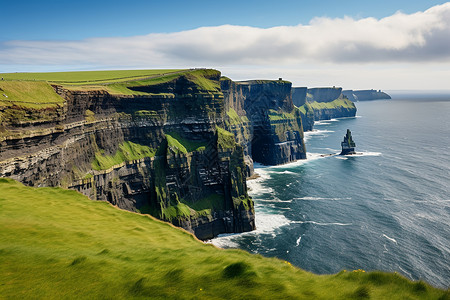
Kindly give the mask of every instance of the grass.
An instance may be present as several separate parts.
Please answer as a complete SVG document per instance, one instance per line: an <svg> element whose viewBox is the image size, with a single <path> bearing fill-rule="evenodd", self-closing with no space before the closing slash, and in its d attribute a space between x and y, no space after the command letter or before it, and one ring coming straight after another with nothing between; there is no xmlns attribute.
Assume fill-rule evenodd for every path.
<svg viewBox="0 0 450 300"><path fill-rule="evenodd" d="M58 188L30 188L9 179L0 179L0 298L5 299L211 299L354 299L448 299L449 294L423 283L412 282L397 274L356 272L343 272L333 275L315 275L294 267L290 263L273 258L265 258L238 250L222 250L198 241L191 234L145 215L141 215L117 209L106 202L92 201L79 193Z"/></svg>
<svg viewBox="0 0 450 300"><path fill-rule="evenodd" d="M206 144L205 142L197 141L186 139L180 136L178 133L174 132L169 132L171 133L166 133L167 142L169 147L174 151L177 153L185 153L183 154L189 153L195 151L200 151L205 149Z"/></svg>
<svg viewBox="0 0 450 300"><path fill-rule="evenodd" d="M110 168L115 165L125 162L140 159L146 157L152 157L156 155L156 150L144 145L137 144L129 141L126 141L119 145L119 150L113 155L104 155L101 150L97 151L95 154L95 159L91 164L93 169L98 170L106 170Z"/></svg>
<svg viewBox="0 0 450 300"><path fill-rule="evenodd" d="M191 209L186 204L182 203L178 203L175 205L173 205L163 208L162 213L162 218L169 221L177 218L184 217L189 217L190 215L194 213L195 212L191 212Z"/></svg>
<svg viewBox="0 0 450 300"><path fill-rule="evenodd" d="M0 83L0 85L9 86L17 84L36 89L27 99L34 102L34 98L39 97L38 91L45 85L51 89L48 83L61 85L68 89L76 91L84 91L101 90L116 95L134 95L138 96L147 95L156 95L164 97L174 97L173 93L150 93L137 90L138 88L166 83L173 81L183 76L197 87L199 92L212 93L220 93L220 85L219 80L212 80L209 78L219 79L220 75L220 71L209 69L168 69L164 70L125 70L103 71L58 72L40 73L2 73L0 74L5 80ZM50 97L60 97L52 90L47 90L43 99L50 99ZM23 90L23 88L14 88L18 91ZM21 101L26 101L23 97L19 97ZM0 93L0 99L5 98ZM52 100L46 100L43 102L48 102ZM8 93L5 94L9 97Z"/></svg>
<svg viewBox="0 0 450 300"><path fill-rule="evenodd" d="M325 109L331 109L340 107L347 108L355 108L355 106L353 102L347 99L337 99L331 102L315 102L309 103L312 108L316 110Z"/></svg>
<svg viewBox="0 0 450 300"><path fill-rule="evenodd" d="M284 112L282 111L272 110L274 109L269 109L269 111L268 115L270 120L273 121L279 120L294 119L296 118L294 109L291 113Z"/></svg>
<svg viewBox="0 0 450 300"><path fill-rule="evenodd" d="M155 76L162 76L169 73L183 71L180 69L166 69L164 70L122 70L100 71L87 71L65 72L55 72L33 73L0 73L0 76L7 80L44 81L72 85L84 85L104 83L120 82L145 78Z"/></svg>
<svg viewBox="0 0 450 300"><path fill-rule="evenodd" d="M224 129L217 126L216 125L217 139L217 144L219 149L224 150L234 149L234 148L236 144L235 136L230 132Z"/></svg>
<svg viewBox="0 0 450 300"><path fill-rule="evenodd" d="M213 209L214 210L223 210L225 205L224 195L214 194L210 195L194 202L189 201L189 202L182 199L181 202L188 206L195 211L196 214L204 216L207 215L211 215Z"/></svg>
<svg viewBox="0 0 450 300"><path fill-rule="evenodd" d="M56 111L63 106L65 100L56 93L50 84L56 84L73 91L105 91L112 95L143 96L155 96L159 98L176 98L172 90L175 84L170 84L164 88L156 85L168 83L175 83L178 79L180 83L188 82L186 90L196 94L221 94L219 79L220 71L210 69L178 69L176 70L127 70L105 71L62 72L44 73L0 73L5 80L0 81L0 108L5 107L0 114L0 120L5 123L18 124L29 122L47 121L58 116ZM86 114L86 121L95 121L95 116ZM150 87L155 85L158 87Z"/></svg>
<svg viewBox="0 0 450 300"><path fill-rule="evenodd" d="M229 108L226 113L229 119L230 125L239 125L243 123L249 122L248 118L245 116L240 117L237 113L233 108Z"/></svg>
<svg viewBox="0 0 450 300"><path fill-rule="evenodd" d="M52 87L48 83L44 82L11 81L0 81L0 106L8 106L15 105L24 107L37 109L41 108L61 106L64 102L63 98L56 94Z"/></svg>

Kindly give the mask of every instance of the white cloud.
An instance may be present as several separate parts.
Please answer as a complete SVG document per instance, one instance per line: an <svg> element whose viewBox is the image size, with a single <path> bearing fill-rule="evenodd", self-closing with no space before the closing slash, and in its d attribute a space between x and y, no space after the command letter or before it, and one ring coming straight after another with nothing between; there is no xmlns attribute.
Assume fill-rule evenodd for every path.
<svg viewBox="0 0 450 300"><path fill-rule="evenodd" d="M335 19L323 18L315 18L307 25L274 27L266 29L251 27L226 25L215 27L204 27L187 31L164 34L151 34L144 36L109 38L96 38L79 41L5 41L0 47L0 64L38 64L43 65L62 64L66 65L87 64L103 66L173 65L180 64L237 64L272 65L311 62L326 62L341 63L350 62L425 61L450 60L450 2L429 9L425 11L407 15L399 12L391 16L379 20L370 18L356 20L348 17Z"/></svg>
<svg viewBox="0 0 450 300"><path fill-rule="evenodd" d="M333 74L342 76L342 69L363 72L361 65L376 69L375 65L382 66L401 65L401 72L396 74L409 74L408 69L415 68L432 76L436 61L449 67L450 61L450 2L410 15L399 12L382 19L369 18L355 19L348 17L332 19L328 18L315 18L307 25L273 27L265 29L245 26L226 25L214 27L203 27L188 31L140 36L109 38L94 38L78 41L9 41L0 43L0 67L24 65L31 69L41 66L52 69L59 65L67 68L81 66L93 68L147 68L170 67L197 67L204 66L229 69L236 73L245 66L249 75L266 70L286 69L286 74L303 74L308 70L309 74L318 77L317 72L322 72L327 79ZM433 66L428 69L423 67L428 64ZM381 74L379 69L374 73Z"/></svg>

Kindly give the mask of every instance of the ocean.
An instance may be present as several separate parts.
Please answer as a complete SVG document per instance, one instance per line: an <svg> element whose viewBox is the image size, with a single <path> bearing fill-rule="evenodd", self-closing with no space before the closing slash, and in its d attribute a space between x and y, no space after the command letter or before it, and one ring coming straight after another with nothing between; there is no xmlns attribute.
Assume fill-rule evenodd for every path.
<svg viewBox="0 0 450 300"><path fill-rule="evenodd" d="M238 248L265 256L282 258L303 269L319 274L332 274L344 269L349 270L361 269L397 272L413 280L424 280L437 287L447 288L450 284L450 97L406 97L388 100L357 102L357 117L315 122L314 131L305 133L308 155L306 160L280 166L268 167L257 164L255 170L261 176L255 180L248 181L249 191L255 202L257 230L249 233L226 235L213 239L212 243L223 248ZM351 129L358 156L320 156L324 154L337 154L347 129Z"/></svg>

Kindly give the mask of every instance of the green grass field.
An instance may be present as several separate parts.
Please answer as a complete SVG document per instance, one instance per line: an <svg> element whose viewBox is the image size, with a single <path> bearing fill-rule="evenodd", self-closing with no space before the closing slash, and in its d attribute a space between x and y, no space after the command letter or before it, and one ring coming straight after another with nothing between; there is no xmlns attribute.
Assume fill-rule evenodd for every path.
<svg viewBox="0 0 450 300"><path fill-rule="evenodd" d="M105 202L91 201L77 192L54 188L30 188L9 179L0 179L0 299L317 299L449 299L449 293L434 288L422 282L412 282L398 275L378 272L344 271L334 275L315 275L294 267L290 263L273 258L265 258L238 250L224 250L202 243L186 232L147 216L120 210Z"/></svg>
<svg viewBox="0 0 450 300"><path fill-rule="evenodd" d="M55 93L52 87L46 82L11 81L0 81L0 106L7 106L18 105L33 108L37 108L59 106L64 103L64 99Z"/></svg>
<svg viewBox="0 0 450 300"><path fill-rule="evenodd" d="M96 71L62 72L34 73L0 73L0 75L4 80L0 81L0 105L5 105L13 103L23 106L33 108L47 108L50 102L56 102L55 97L59 97L52 89L50 84L60 85L67 89L84 91L97 90L107 91L111 94L120 95L155 95L133 89L139 87L155 85L169 82L183 75L189 81L195 84L198 88L204 92L211 92L215 93L220 92L220 84L207 78L208 76L215 75L220 75L220 72L210 69L167 69L163 70L130 70ZM173 97L173 94L166 94L163 92L158 96ZM39 98L40 106L36 107L35 98ZM31 91L23 96L22 90ZM57 101L62 103L62 99Z"/></svg>
<svg viewBox="0 0 450 300"><path fill-rule="evenodd" d="M64 72L30 73L0 73L0 77L2 77L6 80L39 81L44 81L72 85L84 85L104 83L110 83L134 80L138 80L144 78L158 76L163 76L175 72L184 71L181 69L167 69L163 70L122 70L100 71L86 71Z"/></svg>
<svg viewBox="0 0 450 300"><path fill-rule="evenodd" d="M339 107L348 108L355 108L355 106L353 102L347 99L337 99L331 102L315 102L309 103L312 108L317 109L330 109Z"/></svg>

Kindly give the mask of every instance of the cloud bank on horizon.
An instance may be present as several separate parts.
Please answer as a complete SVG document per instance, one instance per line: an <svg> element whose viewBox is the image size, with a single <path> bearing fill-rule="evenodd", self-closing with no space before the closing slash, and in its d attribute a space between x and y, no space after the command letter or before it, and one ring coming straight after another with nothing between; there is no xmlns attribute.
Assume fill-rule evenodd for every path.
<svg viewBox="0 0 450 300"><path fill-rule="evenodd" d="M233 66L242 65L267 67L300 65L307 64L338 64L405 63L410 64L443 62L450 63L450 2L432 7L426 11L409 14L398 12L391 16L380 19L370 18L356 19L348 17L331 19L322 17L313 19L308 25L282 26L264 29L255 27L226 25L211 27L203 27L192 30L164 34L160 33L140 36L109 38L96 38L74 41L41 41L13 40L0 43L0 65L47 66L63 65L68 66L84 65L98 68L119 67L168 67L191 66Z"/></svg>

